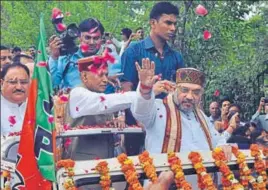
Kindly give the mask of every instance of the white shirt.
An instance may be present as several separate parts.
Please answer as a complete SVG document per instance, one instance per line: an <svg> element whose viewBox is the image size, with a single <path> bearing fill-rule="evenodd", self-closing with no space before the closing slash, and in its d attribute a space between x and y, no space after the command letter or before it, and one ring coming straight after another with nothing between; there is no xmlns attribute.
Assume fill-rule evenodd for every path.
<svg viewBox="0 0 268 190"><path fill-rule="evenodd" d="M120 51L119 56L122 56L123 53L126 48L127 42L129 41L121 41L121 42L116 39L117 38L113 38L111 39L114 44L119 48L121 48Z"/></svg>
<svg viewBox="0 0 268 190"><path fill-rule="evenodd" d="M150 100L145 100L140 94L138 89L138 93L137 98L131 108L134 117L139 121L144 124L146 132L145 149L151 153L162 153L162 149L164 138L166 126L167 113L162 99L154 99L154 94ZM201 151L210 151L209 146L205 134L202 129L199 122L195 118L194 113L186 114L180 111L181 115L181 122L182 132L181 147L180 152ZM209 118L202 112L206 120L212 138L212 142L213 148L225 144L230 135L228 132L224 132L221 136L218 132L210 122ZM185 177L187 181L192 184L193 189L198 189L197 184L197 175L189 175Z"/></svg>
<svg viewBox="0 0 268 190"><path fill-rule="evenodd" d="M72 118L77 118L82 116L103 114L112 113L129 108L130 108L131 104L135 98L136 96L136 92L130 92L110 94L98 93L90 91L83 87L75 87L70 93L70 98L69 96L70 101L69 106L70 104L70 114Z"/></svg>
<svg viewBox="0 0 268 190"><path fill-rule="evenodd" d="M12 132L17 132L21 131L23 123L23 121L26 109L26 102L22 103L20 106L7 100L1 95L1 135L7 135Z"/></svg>
<svg viewBox="0 0 268 190"><path fill-rule="evenodd" d="M135 118L145 125L146 133L145 148L151 153L161 153L162 149L165 132L167 115L165 107L161 99L157 99L151 98L150 100L146 100L141 97L140 92L136 101L132 107L132 111ZM209 146L205 134L202 129L199 122L196 119L193 112L186 114L181 112L182 131L181 148L181 152L198 151L196 150L206 151L210 151ZM213 147L225 144L227 139L231 136L227 131L222 135L216 131L214 127L210 122L208 117L202 112L207 122L210 133L211 134Z"/></svg>

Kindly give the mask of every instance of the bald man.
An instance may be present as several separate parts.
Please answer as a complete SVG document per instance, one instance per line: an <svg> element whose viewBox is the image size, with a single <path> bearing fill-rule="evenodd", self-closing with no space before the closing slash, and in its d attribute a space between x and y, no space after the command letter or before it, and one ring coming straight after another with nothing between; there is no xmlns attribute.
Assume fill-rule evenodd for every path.
<svg viewBox="0 0 268 190"><path fill-rule="evenodd" d="M214 122L220 119L220 111L218 102L214 101L215 102L211 102L209 108L210 116L209 118L211 123L214 125Z"/></svg>

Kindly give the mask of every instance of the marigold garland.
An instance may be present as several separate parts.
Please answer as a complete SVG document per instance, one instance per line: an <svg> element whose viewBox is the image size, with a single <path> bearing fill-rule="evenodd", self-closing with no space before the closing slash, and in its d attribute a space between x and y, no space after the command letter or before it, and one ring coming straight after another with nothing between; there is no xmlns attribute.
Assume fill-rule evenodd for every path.
<svg viewBox="0 0 268 190"><path fill-rule="evenodd" d="M250 147L251 152L251 156L255 158L254 167L256 171L259 176L257 177L258 187L259 190L266 190L266 185L267 177L265 164L262 159L261 153L257 144L252 144Z"/></svg>
<svg viewBox="0 0 268 190"><path fill-rule="evenodd" d="M191 152L188 156L188 157L191 161L193 166L197 173L198 177L198 185L200 189L215 190L217 190L218 189L214 186L213 181L211 177L207 172L206 169L203 164L202 161L203 160L200 154L201 153L195 152Z"/></svg>
<svg viewBox="0 0 268 190"><path fill-rule="evenodd" d="M119 155L118 154L117 158L119 162L121 165L121 169L124 174L126 180L129 184L129 186L128 190L142 190L143 188L140 183L138 179L138 174L137 176L136 170L131 159L128 158L126 154L123 153Z"/></svg>
<svg viewBox="0 0 268 190"><path fill-rule="evenodd" d="M222 174L222 181L223 189L228 190L226 189L237 190L244 189L242 185L240 184L238 180L236 180L234 175L233 173L227 165L227 163L226 165L227 160L224 153L222 149L218 147L219 148L215 148L212 152L212 157L214 158L216 166L220 168L219 169Z"/></svg>
<svg viewBox="0 0 268 190"><path fill-rule="evenodd" d="M61 160L57 162L57 167L59 168L64 167L66 172L67 172L68 176L65 181L63 185L66 190L77 190L77 188L75 186L73 178L74 174L74 167L75 163L74 161L70 159L65 159L67 160Z"/></svg>
<svg viewBox="0 0 268 190"><path fill-rule="evenodd" d="M95 168L100 174L101 177L99 178L101 179L99 183L101 185L102 189L103 190L108 190L110 189L111 181L109 173L108 163L106 161L102 161L100 162L99 162Z"/></svg>
<svg viewBox="0 0 268 190"><path fill-rule="evenodd" d="M158 180L156 170L153 164L153 159L149 156L149 152L147 151L145 151L138 156L138 157L142 167L147 177L154 183Z"/></svg>
<svg viewBox="0 0 268 190"><path fill-rule="evenodd" d="M181 164L181 160L178 158L174 152L169 152L168 155L168 161L170 165L171 170L173 171L175 178L175 182L177 189L190 190L192 190L192 188L191 184L186 181L185 178Z"/></svg>
<svg viewBox="0 0 268 190"><path fill-rule="evenodd" d="M251 170L249 169L245 159L246 157L237 147L233 146L232 147L232 152L235 156L237 159L237 161L236 161L239 166L240 179L240 183L246 188L248 187L249 183L249 181L252 185L253 189L256 189L257 187L256 179L251 175Z"/></svg>
<svg viewBox="0 0 268 190"><path fill-rule="evenodd" d="M2 190L11 190L10 181L11 176L9 171L5 170L2 172L2 177L5 178L6 178L6 180L4 184L4 189Z"/></svg>

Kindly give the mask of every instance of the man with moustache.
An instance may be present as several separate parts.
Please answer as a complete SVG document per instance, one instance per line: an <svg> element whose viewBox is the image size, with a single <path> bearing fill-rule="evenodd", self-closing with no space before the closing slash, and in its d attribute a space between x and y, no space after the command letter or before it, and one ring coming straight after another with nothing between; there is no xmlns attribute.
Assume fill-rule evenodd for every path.
<svg viewBox="0 0 268 190"><path fill-rule="evenodd" d="M145 149L152 153L167 153L171 151L178 152L203 151L209 151L218 146L222 147L222 148L229 160L231 156L231 146L226 145L226 141L236 127L235 115L231 120L229 127L221 135L215 130L214 126L210 123L209 119L198 107L199 104L204 91L205 77L203 72L193 68L183 68L176 71L176 89L173 93L169 93L167 97L162 100L160 99L155 99L154 93L152 92L153 84L140 84L139 88L140 92L140 95L132 107L132 112L135 118L145 126L146 134L145 145ZM138 64L136 64L140 80L143 80L143 77L154 77L154 68L153 64L147 63L147 67L151 67L151 71L141 69ZM193 189L199 189L196 185L197 179L195 175L185 177L188 182L192 183Z"/></svg>
<svg viewBox="0 0 268 190"><path fill-rule="evenodd" d="M220 119L220 111L218 102L214 101L212 103L211 101L209 108L210 116L209 118L211 123L214 125L214 122Z"/></svg>
<svg viewBox="0 0 268 190"><path fill-rule="evenodd" d="M3 66L7 64L11 64L12 56L12 54L9 48L5 46L1 45L0 50L0 62L1 70Z"/></svg>
<svg viewBox="0 0 268 190"><path fill-rule="evenodd" d="M62 47L62 43L59 37L56 37L54 34L50 39L49 45L51 54L49 59L49 63L50 71L52 76L53 88L61 87L62 88L73 88L76 86L81 84L80 74L78 70L77 64L77 60L85 57L90 56L101 53L102 51L101 47L102 43L102 36L104 32L104 28L102 24L97 19L93 18L88 18L80 23L79 27L80 35L79 39L80 41L80 46L78 50L73 54L64 56L60 56L60 48Z"/></svg>
<svg viewBox="0 0 268 190"><path fill-rule="evenodd" d="M8 64L3 67L1 73L1 135L7 135L11 132L17 132L21 131L25 112L26 106L26 102L28 94L30 77L30 73L28 67L20 63L14 63L12 64Z"/></svg>

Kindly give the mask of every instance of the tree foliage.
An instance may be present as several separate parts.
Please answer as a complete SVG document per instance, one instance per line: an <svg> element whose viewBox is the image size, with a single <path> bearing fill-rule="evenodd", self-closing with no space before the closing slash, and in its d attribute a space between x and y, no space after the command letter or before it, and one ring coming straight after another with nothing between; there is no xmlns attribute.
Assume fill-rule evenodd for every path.
<svg viewBox="0 0 268 190"><path fill-rule="evenodd" d="M206 109L212 100L217 100L227 95L243 107L244 118L249 118L256 109L261 93L257 94L259 87L256 77L267 69L264 62L268 60L268 3L264 1L201 1L185 0L172 2L180 7L180 13L176 39L172 43L172 47L182 52L186 66L200 68L207 74L207 84L204 98ZM1 44L26 48L36 43L38 35L39 19L40 12L44 13L47 36L50 36L55 33L51 21L51 9L58 6L64 13L69 12L71 16L65 16L64 23L69 24L74 22L78 24L84 19L90 17L96 17L102 22L106 30L112 33L119 38L120 30L125 27L129 27L133 30L140 26L144 27L147 34L149 33L149 12L156 1L48 1L1 1ZM195 7L199 4L204 5L210 13L204 17L197 16L195 13ZM203 39L203 30L209 30L212 34L212 38L208 40ZM247 20L241 18L245 15L251 13L255 8L259 12ZM220 97L213 96L215 90L219 89L221 93Z"/></svg>

